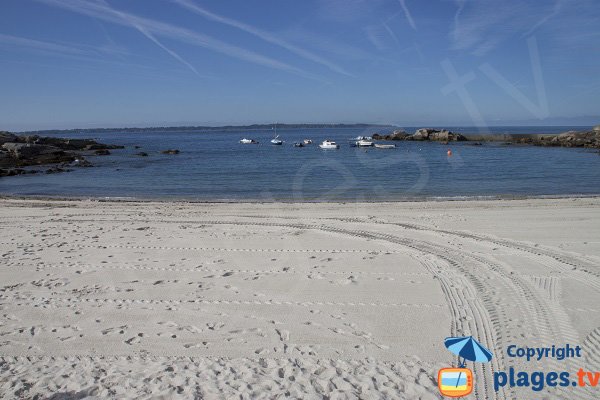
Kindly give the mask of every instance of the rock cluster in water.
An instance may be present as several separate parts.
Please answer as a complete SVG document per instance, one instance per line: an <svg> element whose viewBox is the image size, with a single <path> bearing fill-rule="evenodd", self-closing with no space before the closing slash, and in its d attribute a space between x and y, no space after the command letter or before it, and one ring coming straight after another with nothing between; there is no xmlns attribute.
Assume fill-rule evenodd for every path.
<svg viewBox="0 0 600 400"><path fill-rule="evenodd" d="M416 130L414 134L409 134L402 130L397 130L389 135L383 135L375 134L372 136L374 140L404 140L427 141L437 141L441 142L462 141L468 140L465 136L445 129L437 130L439 129L421 128Z"/></svg>
<svg viewBox="0 0 600 400"><path fill-rule="evenodd" d="M542 146L549 146L572 147L600 148L600 124L587 131L571 131L556 135L536 135L532 134L496 135L492 134L488 135L471 135L467 136L444 129L437 129L423 128L416 130L414 134L409 134L402 130L397 130L390 134L385 135L377 134L372 135L373 140L392 140L433 141L445 143L459 141L471 141L475 145L481 145L481 142L491 141L502 142L509 144L528 144Z"/></svg>
<svg viewBox="0 0 600 400"><path fill-rule="evenodd" d="M542 136L529 142L528 140L524 143L531 143L536 145L549 146L574 147L600 148L600 126L596 126L591 131L570 131L554 136L549 137L547 136Z"/></svg>
<svg viewBox="0 0 600 400"><path fill-rule="evenodd" d="M41 166L53 166L44 172L49 173L54 173L68 171L70 167L82 167L91 166L81 152L90 153L94 152L98 155L110 154L109 149L123 148L123 146L106 145L90 139L69 139L49 137L41 137L36 135L28 136L21 136L6 132L0 132L0 176L10 176L43 171L38 169L26 169L22 167Z"/></svg>

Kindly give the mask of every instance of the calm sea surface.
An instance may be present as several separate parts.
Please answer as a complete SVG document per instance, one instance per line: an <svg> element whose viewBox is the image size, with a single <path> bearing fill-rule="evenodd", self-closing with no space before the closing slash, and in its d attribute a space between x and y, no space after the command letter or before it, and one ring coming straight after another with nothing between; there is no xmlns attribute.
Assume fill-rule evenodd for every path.
<svg viewBox="0 0 600 400"><path fill-rule="evenodd" d="M71 172L51 175L41 174L4 178L0 178L0 194L23 195L98 197L172 198L202 200L303 200L308 201L331 200L399 200L409 198L495 196L529 196L583 194L600 194L600 155L593 150L492 144L474 146L464 143L444 145L438 143L396 142L398 148L391 150L353 148L348 145L350 139L359 135L370 135L378 129L287 129L278 131L285 142L283 146L273 146L269 142L273 135L272 130L228 132L188 132L114 133L55 135L64 137L93 138L104 143L124 145L125 150L114 150L110 156L89 156L94 168L78 168ZM519 128L491 128L494 133L555 133L571 129L567 127L525 127ZM340 150L319 150L318 143L328 138L341 144ZM315 144L302 148L294 148L292 143L310 137ZM239 140L245 137L260 141L260 145L240 145ZM180 155L163 155L159 151L172 148L181 150ZM474 128L452 128L460 133L476 133ZM141 151L148 153L149 157L136 156ZM447 148L452 149L453 155L448 157Z"/></svg>

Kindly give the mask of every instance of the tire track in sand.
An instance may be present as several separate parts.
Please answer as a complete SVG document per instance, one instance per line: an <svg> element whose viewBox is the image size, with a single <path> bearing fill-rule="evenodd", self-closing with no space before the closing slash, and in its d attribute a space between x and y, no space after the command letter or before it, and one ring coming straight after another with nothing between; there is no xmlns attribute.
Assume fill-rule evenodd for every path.
<svg viewBox="0 0 600 400"><path fill-rule="evenodd" d="M478 364L475 368L479 370L476 391L477 398L498 398L490 382L492 366L494 370L504 370L505 362L503 353L504 345L513 339L534 338L540 343L560 343L573 337L574 331L566 314L559 306L553 304L539 292L527 278L514 274L511 268L492 258L485 258L466 253L451 247L425 241L420 241L379 232L341 228L317 224L240 221L204 220L197 221L154 220L146 222L221 225L240 225L280 227L315 230L373 240L378 240L408 248L420 253L425 256L432 255L447 263L446 267L455 272L460 278L452 284L448 281L445 293L448 297L449 307L457 307L452 313L454 329L464 328L459 310L460 299L469 298L480 299L467 306L473 316L472 324L478 337L484 338L487 345L496 350L495 364ZM469 282L473 292L464 285L462 294L450 289L455 285L463 285ZM93 220L76 219L64 219L70 222L98 222ZM589 399L592 394L581 391L577 394ZM561 397L569 398L573 393L562 391ZM465 239L478 240L480 239L466 234ZM509 398L514 398L512 389L507 389ZM423 228L434 232L451 234L452 233ZM513 306L510 313L506 310L511 307L511 302ZM560 367L565 368L564 362ZM109 220L113 223L119 221Z"/></svg>

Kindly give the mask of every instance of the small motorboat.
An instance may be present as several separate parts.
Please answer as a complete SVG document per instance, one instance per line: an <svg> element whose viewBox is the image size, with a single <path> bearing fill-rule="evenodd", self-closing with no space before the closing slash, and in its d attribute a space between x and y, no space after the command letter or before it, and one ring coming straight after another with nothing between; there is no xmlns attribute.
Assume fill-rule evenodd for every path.
<svg viewBox="0 0 600 400"><path fill-rule="evenodd" d="M279 135L278 135L270 141L272 143L270 144L277 145L282 145L283 143L283 142L280 138L279 140Z"/></svg>
<svg viewBox="0 0 600 400"><path fill-rule="evenodd" d="M334 141L328 140L329 139L325 140L318 146L322 149L339 149L340 146Z"/></svg>
<svg viewBox="0 0 600 400"><path fill-rule="evenodd" d="M394 144L374 144L374 147L380 149L392 149L396 148L396 145Z"/></svg>
<svg viewBox="0 0 600 400"><path fill-rule="evenodd" d="M369 147L373 146L373 142L369 139L361 139L356 142L356 145L359 147Z"/></svg>
<svg viewBox="0 0 600 400"><path fill-rule="evenodd" d="M294 145L294 147L303 147L305 146L303 142L295 142Z"/></svg>
<svg viewBox="0 0 600 400"><path fill-rule="evenodd" d="M242 144L258 144L259 142L252 139L250 139L244 138L240 140L241 145Z"/></svg>
<svg viewBox="0 0 600 400"><path fill-rule="evenodd" d="M303 142L304 145L308 145L313 143L311 139L304 139Z"/></svg>
<svg viewBox="0 0 600 400"><path fill-rule="evenodd" d="M372 137L366 136L359 136L353 139L353 140L357 141L364 140L370 140L368 141L372 140Z"/></svg>

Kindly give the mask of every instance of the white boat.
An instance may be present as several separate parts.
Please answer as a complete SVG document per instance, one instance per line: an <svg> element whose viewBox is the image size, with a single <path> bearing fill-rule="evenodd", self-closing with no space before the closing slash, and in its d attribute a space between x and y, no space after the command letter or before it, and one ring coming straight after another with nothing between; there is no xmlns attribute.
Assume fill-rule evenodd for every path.
<svg viewBox="0 0 600 400"><path fill-rule="evenodd" d="M258 144L258 142L253 139L250 139L244 138L240 140L241 145L242 144Z"/></svg>
<svg viewBox="0 0 600 400"><path fill-rule="evenodd" d="M280 138L279 140L279 136L277 133L277 123L275 123L274 125L275 137L269 142L274 145L281 145L284 143Z"/></svg>
<svg viewBox="0 0 600 400"><path fill-rule="evenodd" d="M365 139L361 139L356 142L356 145L359 147L369 147L373 146L373 142L371 140Z"/></svg>
<svg viewBox="0 0 600 400"><path fill-rule="evenodd" d="M329 140L325 140L318 146L322 149L339 149L340 146L334 141Z"/></svg>
<svg viewBox="0 0 600 400"><path fill-rule="evenodd" d="M303 143L306 145L311 144L312 144L312 140L310 139L304 139Z"/></svg>
<svg viewBox="0 0 600 400"><path fill-rule="evenodd" d="M374 144L374 147L380 149L392 149L396 148L396 145L394 144Z"/></svg>

